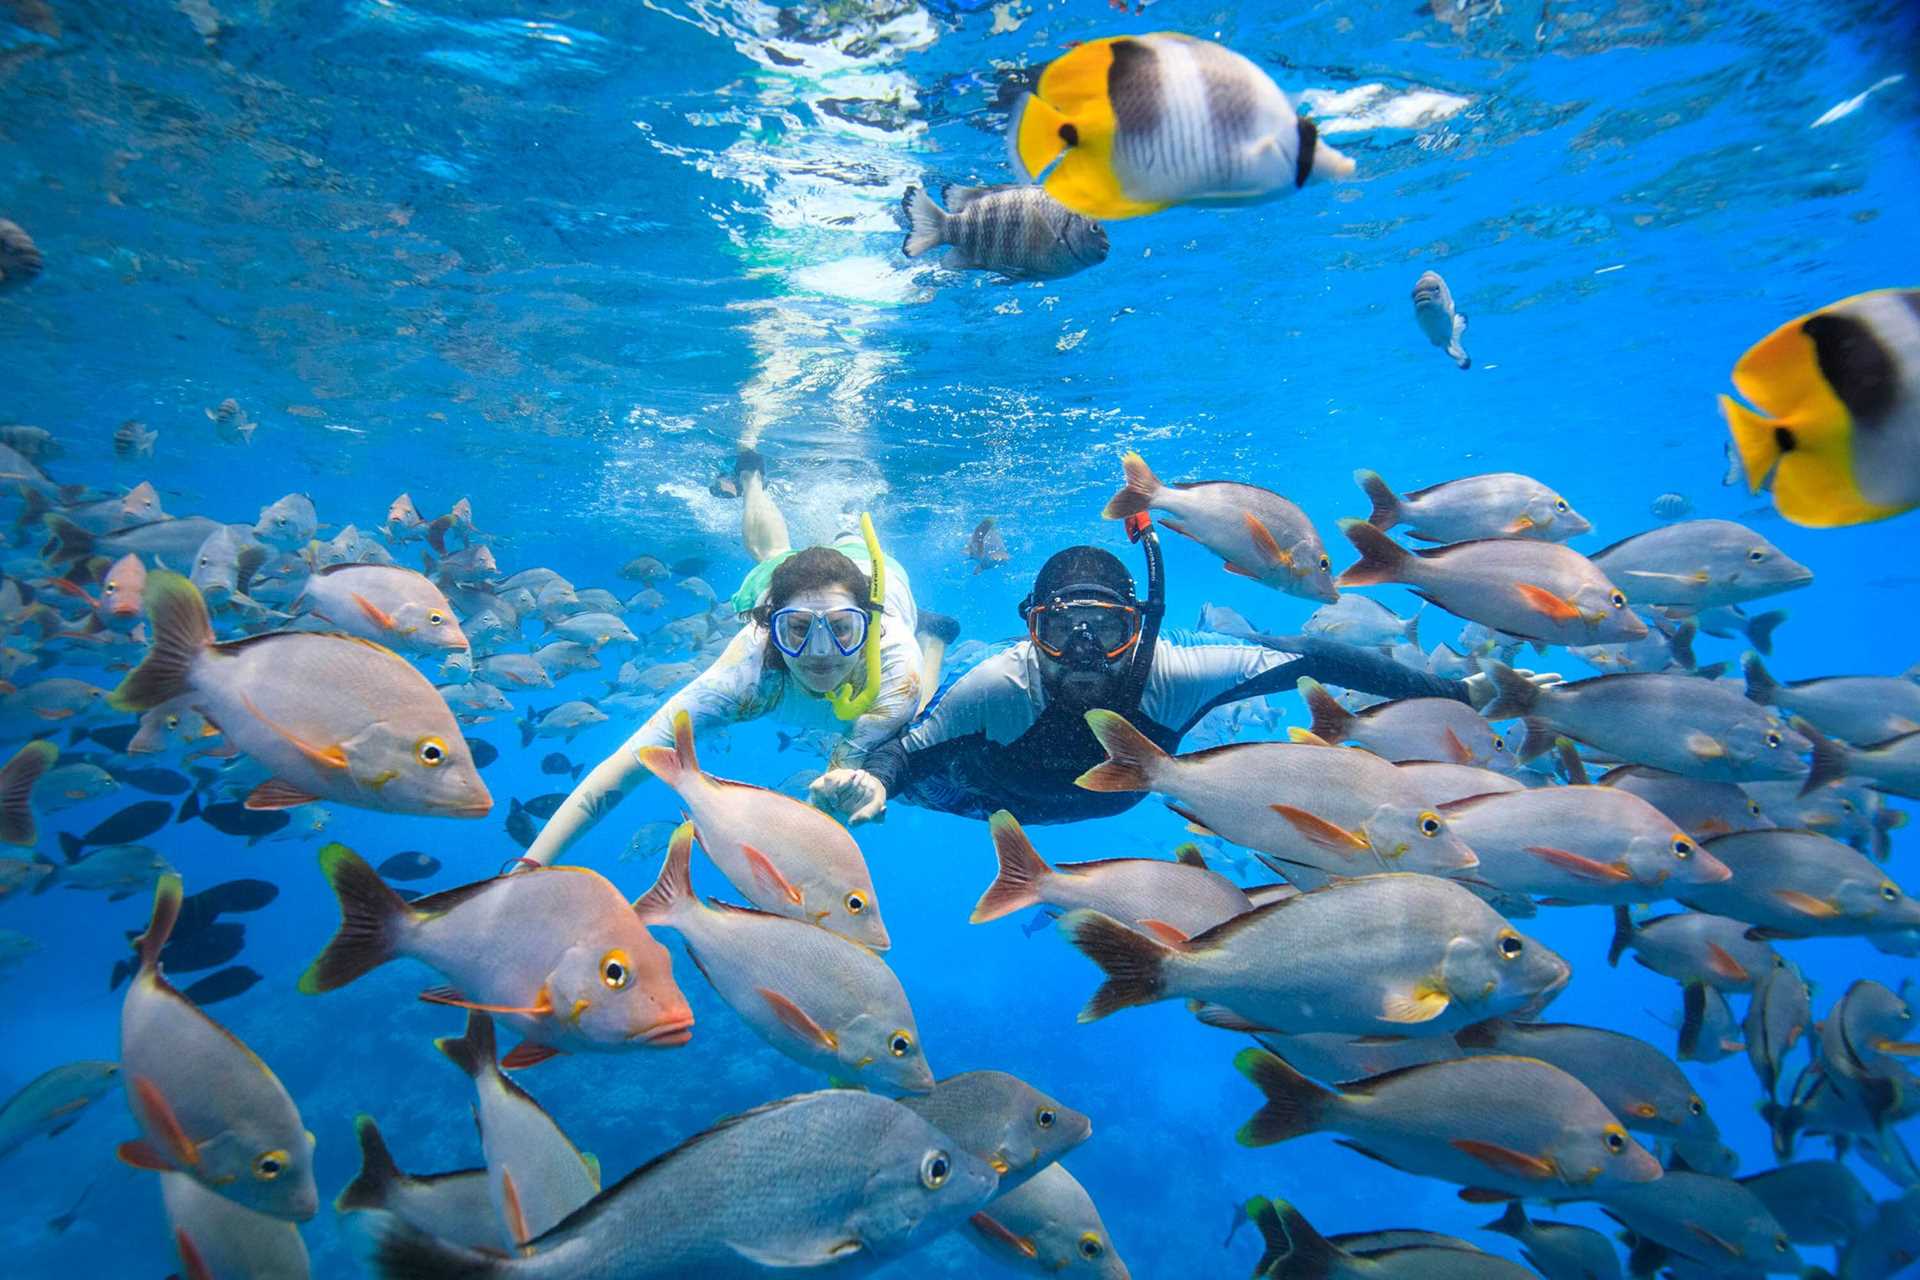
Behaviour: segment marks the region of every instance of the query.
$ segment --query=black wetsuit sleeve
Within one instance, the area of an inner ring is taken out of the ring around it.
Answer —
[[[1277,692],[1294,692],[1300,679],[1307,678],[1387,699],[1440,697],[1472,704],[1465,683],[1404,665],[1379,651],[1312,636],[1260,636],[1255,639],[1264,647],[1298,655],[1294,660],[1278,664],[1226,690],[1198,709],[1181,730],[1183,735],[1215,707]]]
[[[884,743],[869,750],[861,766],[867,772],[873,775],[886,789],[889,795],[894,793],[907,765],[907,749],[901,735],[897,735]]]

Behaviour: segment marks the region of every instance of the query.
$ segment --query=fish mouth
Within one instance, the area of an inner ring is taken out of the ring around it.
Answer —
[[[493,801],[489,798],[452,807],[448,811],[451,816],[466,818],[483,818],[489,814],[493,806]]]
[[[672,1016],[639,1031],[629,1037],[630,1041],[638,1041],[650,1047],[678,1047],[690,1042],[694,1019],[690,1013]]]
[[[1703,866],[1699,868],[1700,874],[1697,884],[1706,885],[1723,883],[1731,879],[1733,875],[1732,869],[1723,863],[1716,862],[1712,867]]]

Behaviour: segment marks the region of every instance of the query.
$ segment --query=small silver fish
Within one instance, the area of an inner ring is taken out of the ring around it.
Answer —
[[[989,1256],[1015,1271],[1046,1277],[1071,1276],[1079,1280],[1128,1280],[1129,1274],[1092,1200],[1080,1183],[1060,1164],[1049,1164],[1023,1185],[1000,1194],[970,1220],[966,1237]]]
[[[1014,184],[990,187],[950,186],[944,193],[948,208],[943,210],[921,186],[909,187],[902,203],[910,229],[902,248],[907,258],[918,258],[942,245],[953,246],[943,265],[952,270],[986,269],[1019,280],[1063,278],[1104,262],[1110,246],[1102,225],[1067,208],[1040,187]]]
[[[1665,521],[1678,521],[1690,515],[1694,509],[1692,501],[1680,493],[1668,492],[1657,497],[1650,503],[1650,511],[1655,517]]]
[[[39,275],[43,268],[44,260],[41,252],[29,234],[17,224],[5,219],[0,219],[0,290],[15,288],[27,283]]]
[[[360,1171],[335,1200],[335,1209],[342,1213],[373,1210],[390,1213],[419,1230],[462,1247],[487,1250],[498,1249],[501,1235],[489,1188],[488,1170],[480,1168],[423,1176],[402,1173],[372,1117],[361,1114],[355,1122],[362,1160]]]
[[[1462,343],[1468,324],[1467,315],[1457,311],[1448,285],[1438,273],[1430,270],[1420,276],[1412,291],[1414,315],[1421,330],[1431,343],[1445,352],[1462,371],[1469,370],[1472,362]]]

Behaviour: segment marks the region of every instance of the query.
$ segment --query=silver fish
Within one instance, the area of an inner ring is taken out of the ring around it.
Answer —
[[[1876,1216],[1875,1201],[1851,1170],[1837,1160],[1811,1160],[1783,1166],[1739,1179],[1740,1184],[1761,1199],[1794,1243],[1844,1245],[1870,1228]]]
[[[1442,277],[1429,269],[1420,276],[1412,291],[1413,308],[1416,321],[1423,333],[1433,345],[1441,349],[1464,371],[1471,367],[1471,359],[1462,344],[1469,320],[1465,314],[1457,311],[1450,290]]]
[[[463,1247],[490,1250],[499,1248],[502,1228],[491,1196],[488,1169],[482,1168],[431,1175],[409,1175],[401,1172],[372,1117],[363,1115],[356,1118],[356,1133],[361,1147],[361,1170],[335,1200],[335,1209],[342,1213],[373,1210],[389,1213],[429,1235]]]
[[[901,1101],[946,1134],[965,1150],[986,1161],[999,1177],[1000,1196],[1013,1192],[1091,1136],[1092,1126],[1087,1116],[1038,1091],[1015,1076],[1000,1071],[975,1071],[941,1080],[928,1093]]]
[[[160,1175],[163,1204],[185,1275],[202,1280],[309,1280],[310,1260],[298,1228],[291,1222],[254,1211],[208,1188],[187,1173],[166,1172]]]
[[[254,575],[269,558],[268,549],[253,539],[246,526],[218,527],[198,548],[193,558],[189,579],[210,607],[219,608],[236,595],[245,595]]]
[[[1482,1228],[1510,1235],[1522,1245],[1522,1257],[1548,1280],[1620,1280],[1621,1270],[1615,1246],[1606,1236],[1588,1227],[1537,1218],[1529,1219],[1519,1201],[1511,1201],[1500,1218]]]
[[[1639,1236],[1694,1261],[1716,1268],[1736,1267],[1735,1274],[1766,1273],[1800,1274],[1805,1266],[1778,1220],[1754,1192],[1728,1179],[1678,1170],[1667,1173],[1656,1183],[1617,1186],[1600,1190],[1596,1196],[1610,1214]]]
[[[1749,991],[1757,979],[1772,968],[1776,952],[1765,942],[1747,938],[1747,923],[1701,912],[1680,912],[1634,923],[1625,906],[1615,908],[1616,926],[1608,957],[1611,966],[1630,948],[1639,964],[1684,984],[1705,983],[1720,991]]]
[[[1390,648],[1403,643],[1419,647],[1418,616],[1403,618],[1370,597],[1348,593],[1314,611],[1301,629],[1303,634],[1325,636],[1358,646]]]
[[[1453,1039],[1469,1055],[1502,1054],[1550,1062],[1582,1081],[1630,1129],[1666,1138],[1697,1142],[1715,1141],[1719,1132],[1703,1100],[1680,1069],[1664,1053],[1640,1039],[1603,1028],[1565,1024],[1492,1020],[1457,1031]]]
[[[1450,1237],[1416,1231],[1372,1232],[1333,1238],[1323,1237],[1291,1202],[1255,1197],[1241,1211],[1260,1230],[1265,1250],[1257,1266],[1256,1277],[1373,1277],[1377,1280],[1527,1280],[1532,1275],[1525,1268]]]
[[[318,527],[318,518],[312,499],[303,494],[291,493],[262,508],[252,531],[256,538],[267,545],[283,550],[295,550],[305,546],[313,537]]]
[[[1784,1059],[1805,1037],[1812,1024],[1810,989],[1796,966],[1786,957],[1775,955],[1773,966],[1758,977],[1742,1024],[1748,1058],[1770,1100],[1776,1099]]]
[[[1011,1269],[1033,1275],[1085,1277],[1089,1280],[1129,1280],[1129,1271],[1119,1255],[1093,1201],[1078,1181],[1062,1165],[1048,1164],[1022,1186],[1001,1193],[970,1219],[966,1237],[989,1257]]]
[[[119,1065],[111,1062],[87,1060],[63,1064],[44,1072],[0,1104],[0,1160],[37,1136],[56,1137],[78,1122],[81,1112],[118,1087]]]
[[[135,553],[148,560],[159,558],[173,564],[188,565],[209,536],[226,526],[209,518],[198,516],[171,518],[128,527],[97,537],[56,513],[45,516],[44,523],[52,539],[43,553],[51,565],[62,566],[93,555],[117,557]]]
[[[1627,765],[1612,769],[1597,780],[1597,785],[1623,790],[1642,798],[1699,841],[1741,831],[1769,829],[1773,824],[1764,814],[1762,806],[1738,784],[1690,778],[1641,765]]]
[[[1637,605],[1696,610],[1740,604],[1811,584],[1814,575],[1763,536],[1739,523],[1723,520],[1697,520],[1671,524],[1635,535],[1592,554],[1592,559]]]
[[[1466,477],[1398,495],[1376,472],[1361,469],[1353,475],[1374,506],[1367,521],[1383,532],[1407,524],[1409,537],[1425,542],[1458,543],[1491,538],[1519,538],[1560,543],[1591,531],[1592,526],[1561,495],[1531,477],[1515,473],[1493,473]]]
[[[1517,768],[1518,763],[1502,737],[1470,705],[1450,698],[1408,698],[1376,704],[1358,713],[1348,712],[1318,681],[1302,677],[1297,686],[1313,718],[1309,729],[1291,734],[1295,741],[1317,740],[1336,745],[1350,741],[1391,762],[1444,761],[1504,772]]]
[[[1920,678],[1913,673],[1888,677],[1821,677],[1782,683],[1772,677],[1757,654],[1748,653],[1742,661],[1749,699],[1807,720],[1822,733],[1859,746],[1870,746],[1920,731]]]
[[[1731,916],[1780,936],[1847,935],[1920,928],[1920,902],[1913,901],[1874,862],[1844,844],[1813,832],[1774,830],[1719,836],[1704,845],[1734,873],[1725,883],[1694,886],[1677,895],[1697,910]]]
[[[902,249],[907,258],[918,258],[943,245],[953,246],[944,263],[949,270],[990,270],[1016,280],[1063,278],[1104,262],[1110,249],[1106,233],[1099,223],[1070,210],[1039,187],[1015,184],[989,187],[950,186],[944,191],[945,210],[923,188],[910,185],[902,202],[909,230]]]

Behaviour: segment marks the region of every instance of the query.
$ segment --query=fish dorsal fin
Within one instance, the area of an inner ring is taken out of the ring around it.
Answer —
[[[993,188],[962,185],[951,185],[944,189],[942,196],[949,214],[957,215],[963,212],[972,204],[991,193]],[[982,524],[987,529],[991,528],[991,517]]]

